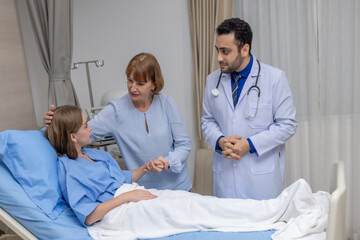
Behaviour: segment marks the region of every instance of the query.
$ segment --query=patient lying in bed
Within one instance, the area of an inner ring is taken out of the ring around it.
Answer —
[[[159,190],[151,189],[147,190],[137,185],[134,180],[138,179],[147,172],[154,170],[155,166],[151,163],[130,172],[121,170],[114,159],[106,152],[94,149],[82,148],[91,141],[90,127],[86,123],[86,118],[79,108],[71,106],[62,106],[55,110],[53,120],[45,133],[60,156],[58,157],[60,190],[82,224],[88,227],[89,234],[95,239],[109,238],[120,239],[130,239],[159,237],[184,232],[202,230],[233,231],[249,231],[271,229],[279,229],[272,237],[276,239],[283,239],[299,238],[310,234],[323,232],[326,228],[329,194],[324,192],[312,193],[310,188],[304,180],[299,180],[283,191],[278,198],[264,201],[233,199],[223,199],[182,191]]]

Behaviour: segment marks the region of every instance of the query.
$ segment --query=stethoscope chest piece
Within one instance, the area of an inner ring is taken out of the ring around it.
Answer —
[[[218,88],[215,88],[211,90],[212,95],[215,97],[217,97],[219,95],[219,91]]]

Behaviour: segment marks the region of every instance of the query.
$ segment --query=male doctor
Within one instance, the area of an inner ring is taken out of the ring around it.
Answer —
[[[281,70],[258,61],[251,53],[252,32],[249,24],[238,18],[232,18],[221,23],[216,30],[217,34],[215,47],[218,53],[217,60],[221,68],[208,75],[203,101],[204,112],[201,122],[203,135],[212,148],[215,149],[213,167],[213,192],[216,197],[237,198],[247,198],[260,200],[274,198],[278,196],[284,187],[285,153],[285,143],[296,132],[297,122],[295,117],[296,112],[291,91],[285,73]]]

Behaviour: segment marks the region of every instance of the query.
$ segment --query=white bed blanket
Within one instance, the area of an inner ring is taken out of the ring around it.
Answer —
[[[179,233],[202,230],[231,231],[251,231],[271,229],[279,229],[271,238],[276,239],[293,239],[297,238],[312,239],[311,236],[316,236],[315,239],[324,239],[325,235],[321,234],[325,231],[327,224],[328,210],[330,195],[325,192],[312,193],[310,186],[304,180],[300,179],[287,188],[275,199],[261,201],[246,199],[223,199],[191,193],[184,191],[174,191],[149,189],[153,193],[159,197],[155,199],[128,203],[120,206],[107,213],[101,221],[88,228],[89,234],[95,239],[114,239],[131,240],[139,238],[148,238],[161,237]],[[142,188],[136,184],[125,184],[117,190],[115,196],[128,191]]]

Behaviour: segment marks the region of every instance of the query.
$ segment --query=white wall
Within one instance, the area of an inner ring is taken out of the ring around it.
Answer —
[[[130,1],[124,0],[74,0],[73,43],[73,62],[96,60],[100,59],[105,61],[105,65],[100,68],[90,65],[91,79],[95,106],[100,105],[103,94],[109,90],[116,89],[123,89],[126,93],[126,82],[125,69],[131,57],[141,52],[148,52],[153,54],[160,63],[165,81],[165,86],[162,92],[173,97],[178,105],[192,142],[193,150],[188,160],[190,171],[193,176],[195,150],[197,146],[197,138],[195,133],[194,102],[193,97],[194,91],[192,77],[192,62],[189,21],[187,1],[183,0],[134,0]],[[22,27],[23,28],[29,71],[38,123],[40,126],[43,114],[47,107],[47,78],[37,57],[36,49],[30,31],[30,25],[25,21]],[[82,109],[90,107],[85,68],[84,64],[80,65],[78,70],[72,70],[72,78]],[[28,14],[24,10],[24,0],[18,0],[20,14],[24,18]]]

